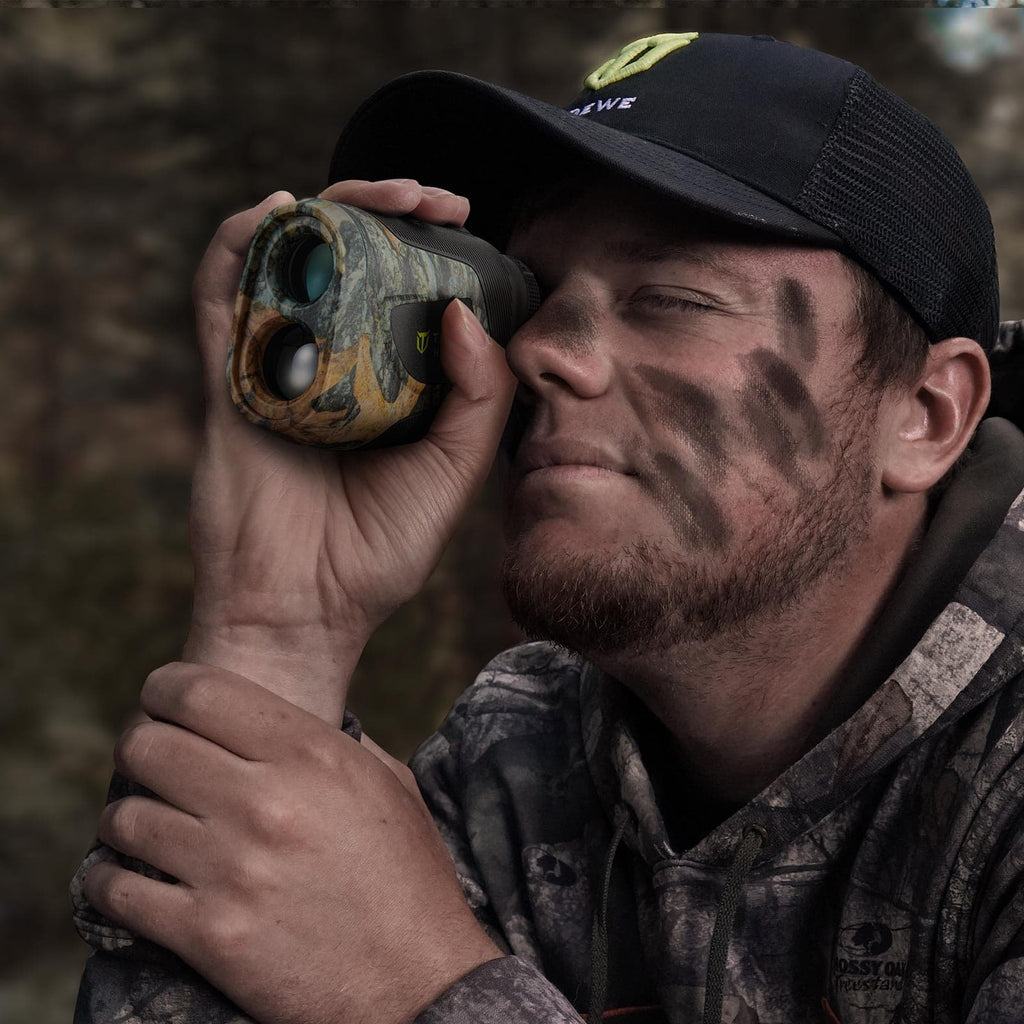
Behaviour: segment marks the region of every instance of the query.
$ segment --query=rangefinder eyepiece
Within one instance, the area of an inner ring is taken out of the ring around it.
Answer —
[[[236,406],[251,421],[301,443],[342,450],[402,443],[423,437],[449,386],[440,364],[440,320],[446,304],[457,297],[473,311],[490,335],[503,345],[540,304],[536,282],[528,269],[467,232],[401,218],[384,217],[325,200],[311,198],[274,209],[256,231],[244,267],[237,301],[228,366],[229,385]]]

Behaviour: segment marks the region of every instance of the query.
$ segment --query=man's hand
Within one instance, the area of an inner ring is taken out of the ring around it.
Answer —
[[[227,390],[225,367],[236,292],[248,245],[262,217],[294,197],[280,191],[258,206],[225,221],[204,255],[193,289],[207,406],[203,444],[193,484],[191,527],[196,580],[193,620],[183,659],[228,668],[246,675],[335,724],[340,721],[348,678],[372,630],[422,586],[491,464],[510,406],[515,383],[502,352],[465,307],[453,301],[442,321],[442,364],[453,385],[426,438],[417,443],[379,451],[338,454],[296,445],[247,423],[234,408]],[[321,197],[388,214],[409,214],[433,223],[462,224],[470,209],[464,198],[408,180],[345,182],[330,186]]]
[[[395,1024],[409,1020],[464,974],[501,954],[476,921],[465,902],[445,848],[414,788],[356,741],[254,683],[225,670],[179,663],[154,671],[142,691],[142,707],[155,720],[131,727],[120,740],[115,757],[121,773],[154,791],[161,800],[134,795],[108,805],[101,818],[99,838],[126,855],[138,857],[180,880],[179,884],[161,882],[103,862],[92,867],[84,887],[95,908],[140,934],[172,950],[262,1024]]]

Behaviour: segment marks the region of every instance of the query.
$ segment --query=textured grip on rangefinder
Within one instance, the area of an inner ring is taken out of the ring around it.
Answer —
[[[520,325],[536,311],[540,303],[539,288],[531,271],[522,263],[501,253],[488,243],[463,229],[438,226],[410,219],[374,215],[376,219],[401,241],[418,249],[468,264],[475,272],[479,281],[483,306],[481,322],[492,338],[504,347]]]

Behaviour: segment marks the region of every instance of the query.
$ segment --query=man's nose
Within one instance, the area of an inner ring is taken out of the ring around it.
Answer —
[[[606,391],[611,373],[608,346],[603,343],[600,321],[585,299],[553,294],[547,297],[533,317],[520,328],[507,344],[507,357],[511,369],[527,388],[539,394],[566,391],[580,398],[594,398]]]

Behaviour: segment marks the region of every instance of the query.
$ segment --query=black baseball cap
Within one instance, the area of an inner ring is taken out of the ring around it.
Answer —
[[[521,203],[580,167],[597,167],[671,200],[769,234],[837,249],[859,261],[896,295],[934,340],[961,335],[973,338],[990,352],[998,330],[998,283],[992,226],[986,204],[956,151],[935,125],[853,63],[769,37],[694,32],[661,34],[634,41],[587,77],[583,93],[565,110],[468,76],[436,71],[408,74],[381,88],[360,107],[342,133],[332,159],[329,179],[409,177],[468,195],[472,209],[469,229],[500,246]]]

